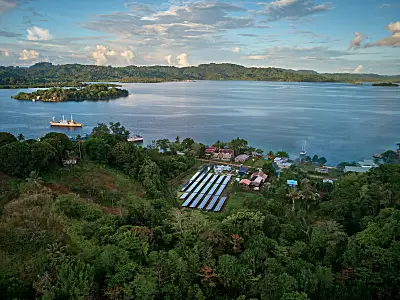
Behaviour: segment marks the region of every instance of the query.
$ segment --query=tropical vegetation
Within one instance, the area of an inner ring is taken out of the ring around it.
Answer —
[[[230,189],[230,198],[224,212],[220,214],[180,209],[177,205],[177,187],[201,165],[195,158],[204,155],[204,146],[189,138],[157,141],[144,148],[125,141],[130,132],[119,123],[98,124],[87,140],[70,141],[64,134],[50,133],[38,140],[18,139],[9,133],[0,133],[0,299],[151,299],[268,299],[287,300],[326,299],[399,299],[400,292],[400,166],[388,162],[366,173],[342,175],[334,184],[311,178],[298,167],[291,167],[276,178],[269,162],[262,168],[272,176],[262,192],[249,192],[234,183]],[[242,151],[249,145],[239,137],[228,144]],[[62,160],[73,157],[82,157],[75,166],[62,167]],[[286,186],[287,179],[298,180],[297,190]]]
[[[41,90],[37,90],[31,93],[20,92],[12,98],[19,100],[31,100],[33,99],[38,101],[49,102],[77,101],[92,100],[106,100],[113,99],[121,97],[127,97],[129,94],[128,90],[111,87],[105,84],[90,84],[80,88],[53,88]]]
[[[379,82],[400,81],[400,76],[382,76],[374,74],[346,74],[342,73],[328,74],[321,74],[314,71],[304,70],[295,71],[269,67],[267,68],[245,67],[238,65],[226,63],[218,64],[213,63],[196,66],[180,68],[169,66],[137,66],[117,67],[73,64],[59,65],[53,65],[50,63],[38,63],[30,67],[0,67],[0,87],[4,88],[43,85],[58,82],[82,82],[105,81],[140,82],[156,82],[190,80],[246,80],[269,81],[314,82]]]

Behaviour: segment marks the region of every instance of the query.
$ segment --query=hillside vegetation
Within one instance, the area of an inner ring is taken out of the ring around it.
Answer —
[[[384,164],[366,173],[342,175],[332,186],[321,185],[321,180],[307,178],[307,173],[293,166],[276,178],[270,172],[269,185],[262,193],[248,192],[235,183],[230,188],[232,204],[221,214],[176,208],[176,187],[169,184],[195,170],[197,157],[203,157],[205,147],[189,138],[174,141],[160,140],[145,148],[126,142],[129,132],[118,123],[97,125],[87,141],[71,142],[64,134],[50,133],[39,141],[18,139],[10,134],[0,132],[0,299],[190,299],[243,300],[247,299],[274,300],[341,300],[354,299],[367,300],[400,299],[400,165]],[[82,157],[76,166],[60,167],[64,157]],[[247,144],[237,138],[228,144],[241,152]],[[300,184],[298,189],[287,188],[286,179],[296,179]],[[267,173],[271,166],[268,162],[263,167]],[[177,156],[177,150],[186,154]],[[158,148],[166,149],[160,154]]]
[[[12,98],[19,100],[30,100],[35,99],[39,101],[48,102],[80,101],[89,100],[106,100],[113,99],[121,97],[127,97],[130,93],[126,90],[113,87],[108,87],[108,85],[102,84],[90,84],[80,88],[53,88],[42,90],[38,90],[34,92],[30,93],[20,92]]]
[[[13,87],[48,83],[51,82],[60,82],[111,81],[134,82],[155,82],[181,80],[252,80],[275,81],[312,82],[348,82],[375,81],[379,82],[400,81],[400,76],[381,76],[374,74],[320,74],[316,72],[304,70],[300,71],[288,70],[276,68],[248,68],[238,65],[225,63],[223,64],[203,64],[196,67],[190,67],[180,68],[169,66],[137,66],[117,67],[73,64],[59,65],[53,65],[50,63],[38,63],[28,68],[18,67],[0,67],[0,87],[7,88]]]

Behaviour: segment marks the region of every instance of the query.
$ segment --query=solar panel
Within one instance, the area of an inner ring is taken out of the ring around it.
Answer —
[[[220,185],[218,184],[214,184],[210,190],[207,194],[211,195],[214,194],[214,193],[218,187]]]
[[[201,193],[205,193],[204,194],[208,191],[206,190],[209,190],[215,180],[216,180],[218,176],[216,175],[215,175],[210,179],[209,183],[205,186],[201,192]]]
[[[227,176],[227,178],[225,178],[224,182],[221,184],[225,185],[228,184],[229,180],[230,182],[231,176]]]
[[[209,199],[213,196],[209,194],[205,196],[203,200],[197,208],[199,209],[203,209],[209,200]]]
[[[197,182],[201,182],[203,179],[207,174],[208,173],[202,173],[195,181]]]
[[[226,197],[222,197],[219,201],[217,205],[214,209],[214,212],[217,212],[221,211],[222,207],[226,201],[227,198]]]
[[[187,181],[189,182],[184,183],[186,184],[182,186],[181,191],[184,191],[190,184],[194,182],[197,177],[202,173],[200,172],[198,172]]]
[[[214,197],[207,207],[206,209],[208,210],[212,210],[212,209],[214,206],[219,197],[220,196],[214,196]]]
[[[204,196],[204,194],[199,194],[196,198],[192,203],[190,206],[191,208],[195,208],[200,201]]]
[[[225,175],[221,175],[223,176],[220,176],[216,183],[218,184],[222,182],[221,181],[225,178]]]
[[[215,196],[220,196],[226,187],[226,185],[221,185],[217,192],[216,191]]]
[[[182,200],[186,199],[186,197],[190,194],[187,192],[183,194],[182,194],[180,198]]]
[[[209,179],[212,175],[213,174],[208,174],[206,178],[204,178],[204,179],[196,188],[196,189],[192,192],[197,193],[202,189],[204,185],[206,185]]]
[[[187,207],[189,204],[193,199],[193,198],[197,196],[197,195],[196,193],[192,193],[188,199],[182,204],[182,207]]]

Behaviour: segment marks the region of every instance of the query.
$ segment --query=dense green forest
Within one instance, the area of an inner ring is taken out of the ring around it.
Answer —
[[[300,71],[288,70],[276,68],[247,68],[239,65],[229,64],[204,64],[197,66],[181,68],[169,66],[132,66],[122,67],[102,66],[73,64],[59,65],[53,65],[50,63],[38,63],[28,68],[20,67],[0,67],[0,87],[7,88],[12,87],[41,85],[54,82],[69,82],[114,81],[135,82],[154,82],[184,80],[253,80],[276,81],[311,82],[345,82],[378,81],[376,82],[400,81],[400,76],[381,76],[373,74],[320,74],[316,72],[304,70]]]
[[[190,139],[162,140],[145,147],[126,142],[129,133],[120,123],[98,124],[87,141],[72,142],[62,133],[50,133],[38,140],[27,140],[21,135],[17,138],[8,133],[0,133],[0,299],[217,299],[253,300],[360,299],[400,299],[400,165],[384,164],[366,173],[343,175],[332,185],[321,184],[321,180],[310,178],[299,167],[293,166],[276,178],[271,171],[270,185],[260,193],[247,192],[235,183],[231,188],[231,198],[222,214],[178,209],[176,199],[177,184],[201,166],[195,158],[204,156],[205,146]],[[247,141],[236,139],[227,145],[241,152],[248,149]],[[77,165],[63,168],[61,162],[66,157],[80,157]],[[286,179],[297,179],[300,184],[298,189],[288,189]],[[267,161],[263,169],[268,170],[271,164]]]
[[[50,102],[76,101],[93,100],[106,100],[113,99],[121,97],[127,97],[129,94],[128,90],[111,87],[105,84],[90,84],[80,88],[52,88],[44,90],[38,90],[34,92],[30,93],[20,92],[12,98],[19,100],[30,100],[34,99],[39,101]]]

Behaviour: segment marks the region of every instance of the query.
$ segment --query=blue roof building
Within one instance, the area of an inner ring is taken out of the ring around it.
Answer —
[[[298,186],[298,182],[295,180],[287,180],[287,184],[291,187],[297,187]]]
[[[248,172],[249,168],[245,166],[241,166],[238,172],[239,175],[242,176],[246,175]]]

